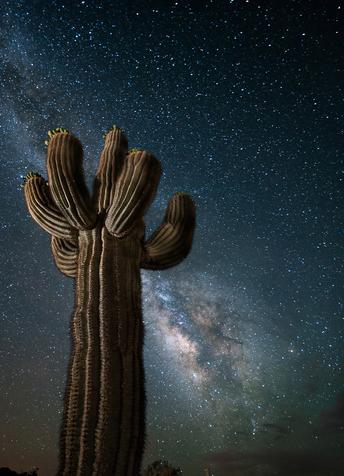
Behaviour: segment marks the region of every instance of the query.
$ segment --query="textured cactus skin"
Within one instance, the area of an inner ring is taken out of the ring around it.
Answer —
[[[64,403],[64,412],[60,432],[60,444],[58,476],[139,476],[144,447],[145,437],[145,394],[143,356],[144,331],[142,318],[140,269],[165,269],[180,263],[188,254],[191,248],[195,226],[195,205],[186,193],[176,193],[170,200],[162,223],[149,239],[145,240],[144,215],[155,195],[161,173],[160,163],[151,153],[135,149],[128,153],[128,141],[122,130],[114,126],[105,136],[105,141],[91,196],[85,184],[82,166],[82,146],[79,140],[65,129],[59,128],[49,132],[47,158],[48,184],[38,173],[28,173],[24,183],[25,201],[33,219],[51,235],[51,247],[56,266],[64,274],[75,279],[75,305],[71,323],[72,345]]]

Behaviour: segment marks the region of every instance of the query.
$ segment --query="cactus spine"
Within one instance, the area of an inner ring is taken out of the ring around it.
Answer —
[[[170,199],[163,221],[149,239],[145,240],[144,214],[155,196],[161,173],[161,164],[151,153],[138,149],[128,150],[127,138],[120,128],[115,126],[104,136],[105,140],[91,196],[85,184],[82,163],[83,154],[81,142],[64,128],[49,131],[47,159],[48,184],[40,174],[29,172],[23,186],[27,207],[33,219],[51,235],[51,247],[56,266],[64,274],[75,279],[75,306],[71,324],[72,345],[64,403],[64,412],[61,426],[58,476],[139,476],[145,440],[145,400],[143,354],[144,329],[142,320],[140,268],[155,270],[165,269],[177,265],[187,256],[191,248],[195,223],[195,205],[186,193],[177,193]]]

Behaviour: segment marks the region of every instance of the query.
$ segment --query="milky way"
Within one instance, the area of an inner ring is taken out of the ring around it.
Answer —
[[[197,225],[191,253],[181,265],[163,272],[142,271],[142,298],[145,326],[145,368],[147,395],[147,440],[144,466],[161,457],[182,468],[184,475],[199,476],[207,465],[218,476],[342,474],[344,418],[343,341],[343,194],[343,7],[340,2],[223,0],[198,2],[158,1],[22,1],[1,3],[0,56],[1,211],[1,294],[0,427],[2,440],[0,464],[24,471],[39,465],[41,476],[53,475],[57,465],[58,435],[70,345],[69,327],[74,298],[73,281],[60,275],[52,260],[49,237],[31,220],[23,201],[22,178],[31,169],[46,176],[44,143],[48,130],[63,125],[79,137],[84,147],[84,165],[87,181],[91,185],[103,143],[102,135],[114,122],[125,130],[131,146],[150,150],[161,161],[163,172],[155,200],[146,217],[148,235],[160,224],[169,199],[176,190],[190,193],[197,207]]]

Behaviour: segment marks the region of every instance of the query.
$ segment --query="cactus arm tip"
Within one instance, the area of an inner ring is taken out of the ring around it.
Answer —
[[[48,146],[51,139],[51,138],[60,133],[64,134],[68,134],[70,133],[68,129],[61,127],[60,127],[53,129],[49,130],[47,134],[48,134],[49,139],[44,141],[44,143],[47,147]]]
[[[111,133],[113,131],[118,131],[123,133],[123,129],[117,125],[115,124],[113,124],[110,129],[109,129],[104,133],[102,135],[103,139],[105,140],[109,133]]]
[[[24,188],[26,183],[30,180],[35,177],[41,178],[44,180],[42,176],[42,175],[37,172],[33,171],[30,170],[25,176],[22,176],[23,182],[22,180],[21,188]]]
[[[42,179],[42,175],[35,171],[30,170],[24,177],[24,183],[30,179],[34,177],[41,177]]]

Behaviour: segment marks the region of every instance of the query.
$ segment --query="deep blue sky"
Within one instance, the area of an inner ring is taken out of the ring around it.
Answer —
[[[344,90],[343,26],[344,4],[339,0],[229,1],[24,1],[2,1],[0,37],[1,232],[0,435],[0,465],[25,470],[37,464],[42,476],[53,476],[57,462],[58,433],[70,345],[69,323],[73,305],[73,282],[55,269],[50,249],[50,238],[31,220],[23,201],[22,178],[32,168],[46,176],[44,143],[49,129],[63,125],[80,138],[84,146],[87,181],[91,184],[103,142],[102,135],[114,122],[125,130],[131,146],[151,150],[162,163],[163,174],[155,201],[146,218],[149,232],[159,224],[170,196],[176,191],[187,191],[197,206],[197,225],[192,252],[182,264],[164,272],[142,272],[147,392],[147,444],[145,464],[161,457],[182,468],[186,476],[198,476],[208,464],[217,476],[342,474],[344,441],[343,314],[343,123]]]

